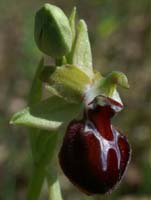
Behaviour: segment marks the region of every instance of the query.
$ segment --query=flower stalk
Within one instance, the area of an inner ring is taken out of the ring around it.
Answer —
[[[28,190],[27,199],[30,200],[38,200],[40,195],[43,183],[46,175],[46,171],[44,166],[34,166],[31,179],[30,182]]]
[[[60,183],[59,182],[56,170],[54,170],[54,166],[51,164],[48,168],[47,176],[48,190],[49,200],[63,200],[61,193]]]

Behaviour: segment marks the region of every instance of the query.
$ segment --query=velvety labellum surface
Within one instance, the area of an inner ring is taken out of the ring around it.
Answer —
[[[111,129],[113,134],[113,140],[110,141],[106,139],[103,137],[102,136],[95,127],[92,122],[91,123],[90,121],[86,123],[84,131],[85,132],[88,134],[92,134],[95,135],[96,139],[98,139],[98,140],[100,144],[101,159],[102,165],[102,170],[105,171],[107,170],[107,161],[109,150],[112,149],[116,152],[118,165],[118,169],[120,168],[120,164],[121,156],[119,148],[118,143],[119,132],[113,127],[111,125]],[[104,149],[104,151],[101,150]]]
[[[83,120],[73,120],[69,125],[66,132],[63,143],[59,154],[59,158],[61,166],[64,172],[71,182],[77,186],[81,190],[87,194],[102,194],[111,191],[117,184],[121,179],[123,175],[130,158],[130,147],[127,140],[125,136],[121,134],[119,130],[112,126],[110,120],[114,115],[116,111],[116,102],[108,100],[107,98],[107,102],[104,106],[96,105],[88,110],[84,116]]]

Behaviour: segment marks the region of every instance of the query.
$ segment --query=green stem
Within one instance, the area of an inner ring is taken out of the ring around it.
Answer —
[[[52,167],[50,167],[50,169],[47,175],[48,190],[49,194],[49,200],[63,200],[62,197],[61,192],[60,185],[57,175],[53,170],[52,172]]]
[[[38,141],[39,141],[38,136],[42,134],[42,137],[45,133],[46,134],[43,139],[43,137],[41,138],[40,136],[41,142],[40,144],[44,142],[47,137],[46,131],[42,131],[42,133],[37,129],[31,129],[29,130],[30,134],[30,139],[32,150],[34,162],[36,161],[36,154],[38,153],[37,150],[38,150],[40,155],[41,151],[43,152],[43,148],[46,150],[50,157],[51,158],[47,159],[47,156],[41,157],[39,162],[37,163],[41,163],[40,166],[35,165],[34,168],[33,173],[29,187],[28,193],[27,196],[27,200],[38,200],[40,195],[42,186],[47,173],[45,169],[53,156],[54,148],[55,150],[56,145],[55,141],[57,141],[57,137],[53,140],[53,144],[51,144],[52,138],[51,139],[46,146],[42,145],[42,149],[40,149]],[[43,68],[43,59],[42,59],[37,69],[32,85],[29,96],[29,105],[31,105],[37,102],[39,102],[42,96],[42,84],[40,80],[39,79],[39,75]],[[47,176],[48,178],[49,192],[51,200],[62,200],[59,183],[55,176],[52,181],[52,174],[50,177],[49,173]],[[58,64],[62,65],[65,61],[65,57],[63,60],[63,58],[57,60]],[[51,151],[52,155],[49,155]]]
[[[53,166],[55,165],[53,161],[52,161],[50,165],[48,166],[47,177],[48,190],[49,200],[63,200],[61,193],[60,185],[57,175],[56,171],[55,171]],[[64,57],[55,60],[56,64],[56,66],[60,66],[64,64],[66,64],[67,61],[65,56],[62,56]],[[52,153],[55,154],[55,153],[56,152]]]
[[[33,173],[31,179],[31,181],[29,187],[27,196],[27,200],[38,200],[41,192],[42,184],[43,184],[46,173],[46,171],[44,167],[42,166],[38,166],[34,168]]]
[[[44,166],[34,166],[33,172],[28,190],[27,196],[27,200],[38,200],[40,195],[41,190],[44,180],[46,173]],[[40,80],[39,79],[39,75],[41,71],[43,68],[44,59],[42,58],[36,71],[32,84],[29,94],[29,98],[28,102],[30,106],[31,105],[41,100],[42,94],[42,84]],[[34,153],[36,142],[36,138],[38,137],[38,133],[39,131],[40,130],[31,128],[30,130],[29,128],[29,137],[31,145],[33,155],[33,159],[35,159]]]
[[[67,61],[65,56],[64,56],[60,58],[57,58],[55,61],[56,66],[60,66],[68,63],[67,62]]]

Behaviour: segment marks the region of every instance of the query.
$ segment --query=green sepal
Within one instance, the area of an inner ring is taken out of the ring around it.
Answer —
[[[74,45],[72,55],[72,64],[79,67],[82,70],[92,79],[94,75],[93,73],[92,58],[91,48],[88,35],[87,26],[84,20],[80,20],[78,24],[77,36]]]
[[[75,21],[76,15],[76,7],[74,7],[69,18],[70,27],[71,27],[72,35],[73,43],[76,35]]]
[[[49,79],[48,82],[50,84],[50,88],[56,89],[55,90],[56,92],[65,99],[70,102],[73,102],[78,103],[82,101],[86,85],[89,84],[90,84],[91,81],[87,75],[81,70],[77,67],[72,65],[64,65],[66,66],[58,67],[57,67],[55,71],[51,74]]]
[[[35,40],[37,45],[41,51],[50,56],[52,56],[56,58],[59,58],[65,55],[70,52],[72,44],[72,32],[70,26],[69,21],[67,17],[64,13],[59,7],[47,3],[36,13],[35,20],[35,32],[34,30]]]
[[[67,123],[78,115],[82,106],[82,104],[78,104],[68,103],[63,99],[56,96],[53,96],[36,104],[30,107],[25,108],[21,111],[14,114],[10,121],[11,124],[14,124],[27,126],[41,129],[54,131],[59,129],[63,123]]]

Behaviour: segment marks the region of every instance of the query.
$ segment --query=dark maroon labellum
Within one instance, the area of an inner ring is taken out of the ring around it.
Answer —
[[[87,113],[84,115],[84,119],[79,121],[73,120],[69,125],[67,129],[61,149],[59,155],[59,159],[61,167],[65,174],[70,180],[74,184],[81,190],[87,194],[103,194],[112,190],[117,184],[121,179],[124,173],[130,158],[130,154],[131,150],[127,140],[125,136],[121,134],[119,130],[112,126],[110,120],[117,111],[122,109],[122,106],[116,102],[108,98],[106,100],[106,104],[102,106],[98,105],[93,108],[88,109]]]

